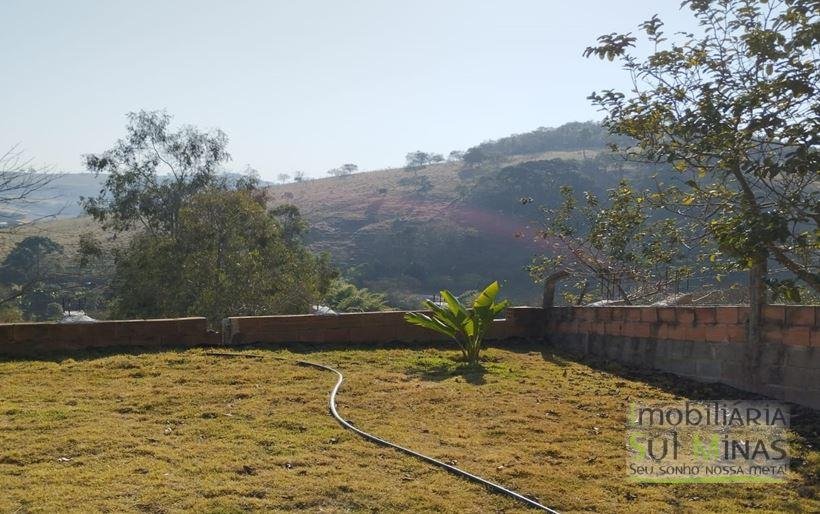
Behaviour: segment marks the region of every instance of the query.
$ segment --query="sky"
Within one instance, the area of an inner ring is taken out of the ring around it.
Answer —
[[[37,164],[61,171],[83,171],[82,154],[102,152],[124,134],[126,112],[163,109],[174,116],[174,124],[191,124],[203,129],[220,128],[230,136],[231,169],[255,168],[267,179],[299,170],[314,178],[343,163],[356,163],[363,170],[403,165],[405,153],[419,149],[447,154],[491,139],[566,122],[601,119],[586,97],[594,90],[628,88],[628,78],[617,63],[582,58],[583,49],[603,33],[636,31],[638,23],[659,13],[669,30],[694,30],[691,13],[679,10],[680,0],[412,0],[220,0],[70,0],[3,0],[0,4],[0,75],[0,150],[18,144]]]

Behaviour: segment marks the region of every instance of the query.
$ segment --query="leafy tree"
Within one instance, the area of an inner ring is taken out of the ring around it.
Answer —
[[[300,183],[304,181],[305,179],[305,173],[302,171],[295,171],[293,177],[294,182]]]
[[[495,316],[505,309],[509,303],[505,300],[496,304],[495,299],[500,289],[498,282],[493,282],[482,291],[474,301],[471,309],[466,308],[461,302],[448,291],[444,290],[440,292],[447,306],[443,308],[431,301],[426,301],[427,307],[432,310],[432,314],[416,313],[406,313],[405,318],[409,323],[433,330],[446,336],[453,338],[460,347],[463,356],[470,366],[476,366],[479,362],[480,353],[483,348],[484,337],[489,329]]]
[[[46,296],[53,298],[53,291],[47,286],[59,272],[61,267],[59,260],[63,252],[63,247],[47,237],[39,236],[29,236],[16,244],[0,265],[0,286],[3,290],[0,304],[19,300],[25,316],[37,316],[43,314],[47,301],[41,305],[37,299]]]
[[[521,134],[516,134],[496,140],[491,140],[470,148],[464,153],[464,162],[470,165],[477,165],[487,162],[495,161],[501,158],[516,155],[536,154],[551,151],[573,151],[600,150],[605,149],[608,141],[626,139],[608,135],[606,129],[598,123],[592,122],[571,122],[556,128],[541,127],[535,130]]]
[[[358,288],[353,284],[340,277],[331,282],[327,292],[322,300],[322,304],[326,305],[337,312],[368,312],[389,310],[384,294],[373,293],[366,288]]]
[[[611,34],[599,37],[597,46],[587,48],[584,55],[619,60],[634,79],[635,88],[628,95],[611,90],[591,94],[591,100],[607,114],[603,125],[614,133],[633,138],[633,143],[619,146],[631,159],[670,163],[681,177],[681,185],[662,191],[658,202],[701,225],[725,257],[753,272],[751,293],[754,306],[766,301],[762,286],[770,257],[815,291],[820,290],[818,239],[818,145],[820,138],[820,69],[816,50],[819,42],[817,0],[687,0],[682,3],[692,11],[703,31],[699,36],[676,34],[671,42],[664,33],[662,21],[656,16],[640,25],[654,51],[644,60],[629,53],[637,38],[629,34]]]
[[[628,304],[643,302],[667,291],[670,281],[692,274],[684,244],[686,234],[673,218],[657,216],[656,210],[643,194],[634,190],[625,180],[608,192],[607,205],[602,205],[597,195],[587,191],[580,202],[572,187],[563,185],[560,189],[562,200],[556,208],[543,208],[545,219],[540,235],[549,245],[549,253],[534,260],[529,270],[535,278],[541,279],[558,272],[573,278],[574,282],[564,296],[568,302],[578,304],[588,301],[602,288],[606,289],[607,296],[618,297]]]
[[[277,179],[283,184],[289,181],[291,177],[290,176],[290,175],[285,173],[281,173],[277,175]]]
[[[97,198],[82,198],[82,204],[86,212],[109,228],[118,231],[140,228],[154,234],[175,234],[179,225],[179,213],[186,201],[198,192],[210,187],[225,186],[224,179],[218,175],[219,167],[231,158],[226,149],[228,138],[221,130],[203,132],[191,126],[185,126],[175,131],[170,130],[171,116],[161,111],[140,111],[127,114],[126,136],[118,140],[112,148],[99,154],[84,155],[87,169],[97,174],[106,173],[105,185]]]
[[[406,168],[409,169],[421,168],[432,164],[442,162],[445,160],[442,154],[434,153],[429,153],[420,151],[416,151],[406,154]]]
[[[301,243],[302,237],[306,232],[308,227],[307,223],[302,217],[300,212],[297,207],[291,204],[282,204],[272,208],[269,213],[271,217],[275,219],[279,226],[283,238],[285,242],[291,245],[295,245]]]
[[[450,161],[459,161],[463,160],[465,152],[458,150],[452,150],[448,155],[447,160]]]
[[[357,164],[347,163],[337,168],[333,168],[326,173],[334,177],[346,177],[359,170]]]
[[[531,208],[521,206],[533,202],[537,205],[554,205],[563,200],[559,192],[561,185],[570,185],[582,190],[603,190],[595,187],[596,183],[578,170],[578,162],[560,159],[525,162],[480,174],[475,184],[468,188],[465,202],[478,208],[491,209],[505,214],[529,217]],[[605,171],[595,169],[601,176],[596,179],[601,186],[610,181]]]
[[[471,166],[479,165],[489,160],[491,156],[485,150],[480,147],[472,147],[467,150],[464,154],[462,160],[467,164]]]
[[[116,316],[132,317],[205,315],[214,323],[230,315],[243,315],[304,313],[324,292],[332,275],[327,258],[314,256],[294,238],[287,235],[278,215],[268,213],[262,203],[248,191],[230,191],[212,190],[197,194],[188,201],[179,213],[176,237],[168,235],[156,236],[145,231],[133,238],[126,249],[119,251],[113,284]],[[285,215],[298,220],[292,212],[288,211]]]
[[[24,319],[44,320],[52,319],[48,304],[56,303],[65,289],[68,281],[65,275],[65,267],[63,261],[63,247],[47,237],[37,236],[30,236],[19,242],[6,257],[0,267],[0,290],[2,294],[0,304],[8,304],[10,311],[16,310],[11,306],[17,306]]]

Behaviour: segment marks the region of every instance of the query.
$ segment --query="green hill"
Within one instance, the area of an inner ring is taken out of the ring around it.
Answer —
[[[419,295],[432,295],[443,287],[459,292],[480,288],[494,278],[503,282],[507,295],[520,302],[534,302],[541,294],[524,269],[534,255],[544,250],[544,242],[537,239],[538,206],[557,204],[560,185],[572,185],[579,189],[601,191],[614,184],[624,174],[611,167],[607,158],[588,150],[586,159],[578,152],[549,152],[535,155],[502,157],[480,166],[470,166],[462,162],[437,164],[420,169],[391,169],[270,187],[271,204],[293,203],[310,223],[309,242],[316,250],[327,251],[351,279],[364,286],[387,293],[394,305],[417,306]]]

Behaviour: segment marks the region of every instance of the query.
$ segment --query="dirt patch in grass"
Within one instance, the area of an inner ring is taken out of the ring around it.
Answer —
[[[664,484],[640,485],[625,481],[625,412],[630,399],[723,398],[750,397],[732,390],[695,384],[661,375],[634,375],[625,370],[577,363],[528,343],[488,350],[483,371],[470,370],[454,360],[458,353],[442,348],[409,349],[390,346],[346,349],[298,346],[274,350],[255,348],[245,352],[265,356],[262,360],[208,356],[203,349],[149,353],[85,354],[63,359],[0,362],[0,512],[111,511],[154,512],[230,512],[252,510],[479,512],[524,511],[519,504],[391,450],[373,445],[344,430],[327,413],[327,395],[336,378],[332,374],[274,359],[300,358],[337,366],[348,378],[339,397],[339,410],[359,427],[501,483],[564,512],[660,512],[817,511],[817,412],[797,410],[793,445],[799,449],[790,481],[780,484]]]

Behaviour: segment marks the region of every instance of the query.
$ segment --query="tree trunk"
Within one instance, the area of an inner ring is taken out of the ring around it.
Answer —
[[[542,297],[542,308],[548,308],[554,306],[554,298],[555,288],[558,282],[570,274],[565,270],[562,270],[551,274],[545,279],[543,296]]]

